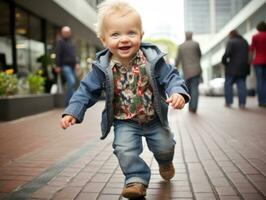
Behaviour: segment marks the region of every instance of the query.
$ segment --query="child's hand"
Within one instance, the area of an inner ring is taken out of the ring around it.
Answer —
[[[76,122],[76,120],[73,116],[69,115],[65,115],[61,120],[61,124],[60,122],[61,128],[65,129],[75,124]]]
[[[177,93],[175,93],[171,95],[166,101],[166,102],[174,108],[177,109],[181,109],[183,108],[185,104],[185,100],[183,96]]]

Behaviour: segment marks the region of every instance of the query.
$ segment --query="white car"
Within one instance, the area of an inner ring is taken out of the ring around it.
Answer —
[[[224,85],[225,79],[223,78],[216,78],[209,81],[209,95],[214,96],[223,96],[224,94]]]
[[[225,78],[215,78],[206,83],[201,83],[199,86],[199,90],[200,94],[208,96],[224,96],[224,86]],[[247,95],[250,96],[255,96],[256,93],[253,85],[249,86],[247,81]],[[237,95],[237,88],[235,83],[233,86],[233,95]]]
[[[225,79],[223,78],[216,78],[211,80],[207,83],[201,83],[199,86],[199,90],[200,94],[208,96],[223,96],[224,94],[224,83]]]

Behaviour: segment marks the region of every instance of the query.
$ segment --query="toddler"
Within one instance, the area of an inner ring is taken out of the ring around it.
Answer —
[[[105,93],[105,109],[103,110],[101,126],[102,130],[102,140],[106,137],[110,131],[112,125],[114,128],[114,138],[113,145],[114,153],[117,157],[121,168],[125,177],[125,185],[122,192],[122,196],[126,198],[138,198],[146,195],[146,189],[149,184],[151,173],[149,166],[139,156],[143,151],[142,137],[145,137],[149,149],[153,154],[159,165],[159,172],[163,179],[169,180],[174,176],[175,172],[172,161],[173,161],[175,143],[172,132],[170,132],[167,118],[168,104],[176,109],[182,109],[186,103],[190,98],[183,80],[180,77],[176,69],[166,63],[164,59],[164,54],[154,45],[141,42],[143,35],[142,24],[140,16],[136,10],[125,0],[107,0],[99,5],[97,31],[98,36],[106,49],[96,54],[96,59],[92,64],[92,71],[82,80],[78,89],[74,94],[70,101],[69,105],[64,112],[61,122],[61,127],[65,129],[74,124],[82,122],[86,109],[95,104],[100,97],[103,90]]]

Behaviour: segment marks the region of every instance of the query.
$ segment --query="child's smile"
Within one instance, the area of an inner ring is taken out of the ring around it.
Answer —
[[[121,50],[128,50],[132,47],[128,46],[123,46],[118,48]]]

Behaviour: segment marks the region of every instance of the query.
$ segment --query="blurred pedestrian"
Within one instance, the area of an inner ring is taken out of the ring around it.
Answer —
[[[65,78],[67,89],[65,99],[65,106],[67,106],[71,97],[73,94],[75,90],[76,77],[75,74],[75,68],[79,68],[79,65],[76,59],[76,54],[74,45],[72,41],[72,37],[71,28],[67,26],[63,26],[61,30],[61,34],[59,38],[56,43],[56,62],[57,68],[56,66],[55,71],[58,73],[62,73],[64,80]]]
[[[257,28],[258,32],[254,35],[253,35],[251,44],[250,49],[252,53],[253,60],[252,63],[255,68],[256,77],[257,85],[258,102],[259,106],[264,107],[266,107],[266,23],[263,21],[257,25]]]
[[[193,113],[196,113],[198,105],[199,93],[198,87],[200,82],[202,78],[201,75],[202,71],[200,62],[201,58],[201,52],[200,48],[199,43],[195,41],[192,39],[193,33],[189,31],[188,30],[185,34],[186,39],[185,42],[180,45],[178,49],[178,54],[176,60],[176,65],[177,67],[181,61],[184,78],[186,80],[186,84],[188,88],[190,96],[191,96],[191,100],[189,103],[189,111]]]
[[[249,51],[249,47],[248,43],[236,30],[232,30],[229,34],[229,38],[226,47],[225,52],[222,58],[222,62],[225,67],[225,82],[224,86],[225,96],[225,103],[226,107],[230,107],[233,103],[233,84],[236,83],[239,103],[239,108],[245,108],[246,102],[247,91],[246,86],[246,77],[250,72]]]
[[[143,34],[141,19],[139,13],[124,0],[108,0],[99,5],[98,20],[98,35],[106,49],[98,53],[92,65],[92,71],[82,80],[79,88],[70,100],[70,104],[64,112],[61,122],[61,127],[65,129],[76,123],[80,123],[84,116],[86,109],[92,106],[100,97],[102,89],[106,94],[106,105],[103,113],[102,124],[102,140],[106,137],[109,132],[112,125],[114,126],[114,139],[113,143],[114,153],[117,157],[121,168],[125,176],[125,185],[122,192],[123,197],[133,199],[145,196],[147,188],[149,184],[151,173],[150,168],[140,156],[143,149],[142,141],[142,137],[145,137],[149,148],[153,153],[159,165],[159,172],[163,179],[169,180],[174,176],[175,172],[173,164],[173,159],[175,142],[172,134],[169,128],[167,117],[168,104],[176,109],[182,109],[189,99],[184,82],[178,74],[177,69],[167,64],[163,58],[164,54],[154,45],[141,42]]]

